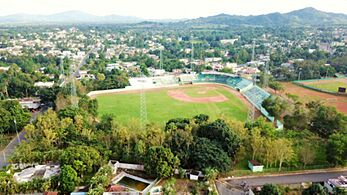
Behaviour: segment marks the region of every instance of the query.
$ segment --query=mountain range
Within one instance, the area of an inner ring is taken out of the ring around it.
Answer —
[[[205,24],[226,25],[230,26],[237,25],[248,25],[271,26],[296,25],[322,25],[343,24],[347,24],[347,15],[343,14],[331,13],[320,11],[311,7],[306,8],[282,14],[277,12],[263,15],[251,16],[239,16],[235,15],[221,14],[214,16],[206,17],[185,21],[186,23]]]
[[[79,11],[71,11],[48,15],[17,14],[0,17],[0,24],[78,24],[83,23],[116,24],[128,24],[146,22],[167,23],[171,23],[189,25],[220,25],[225,26],[246,25],[269,26],[298,25],[320,25],[343,24],[347,24],[347,15],[343,14],[331,13],[320,11],[310,7],[282,14],[277,12],[268,14],[252,16],[242,16],[225,14],[221,14],[213,16],[196,18],[197,19],[163,20],[149,20],[131,16],[122,16],[116,15],[98,16]]]

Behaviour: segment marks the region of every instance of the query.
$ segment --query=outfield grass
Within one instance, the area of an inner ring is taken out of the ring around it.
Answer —
[[[347,83],[340,81],[330,81],[332,82],[318,83],[317,82],[311,83],[304,83],[305,85],[310,86],[315,88],[324,90],[334,92],[338,92],[338,88],[340,87],[344,87],[347,88]]]
[[[163,125],[170,119],[180,117],[191,117],[200,114],[207,114],[213,119],[215,119],[222,116],[245,122],[247,115],[247,106],[233,94],[222,86],[217,86],[209,90],[205,93],[200,93],[206,89],[206,86],[193,86],[178,89],[183,90],[185,93],[193,97],[205,97],[214,96],[222,94],[229,99],[228,101],[216,103],[217,102],[201,103],[193,103],[176,100],[167,95],[168,89],[162,89],[154,91],[147,91],[146,95],[148,118],[149,122],[157,123],[159,125]],[[140,111],[140,95],[137,93],[120,94],[107,94],[96,97],[99,104],[99,116],[109,113],[114,115],[117,121],[123,124],[126,124],[130,122],[139,121]]]

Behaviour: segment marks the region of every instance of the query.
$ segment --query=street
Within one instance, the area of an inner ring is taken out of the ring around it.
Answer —
[[[241,184],[244,182],[246,182],[248,186],[259,186],[270,183],[275,184],[292,184],[306,182],[321,182],[325,181],[330,178],[334,178],[343,175],[347,175],[347,171],[346,169],[342,171],[329,171],[317,173],[312,173],[292,174],[288,174],[280,176],[263,176],[251,178],[235,178],[227,180],[226,181],[230,184],[236,185]]]
[[[19,140],[22,141],[25,140],[25,135],[26,133],[23,129],[20,133],[19,131],[18,137],[16,136],[12,139],[10,143],[8,144],[4,150],[0,152],[0,170],[3,166],[7,166],[10,155],[15,151],[16,146],[20,144]],[[31,123],[36,120],[37,117],[43,113],[49,108],[45,106],[41,108],[40,111],[32,113],[31,120],[30,118],[30,123]],[[19,139],[17,138],[19,137]]]

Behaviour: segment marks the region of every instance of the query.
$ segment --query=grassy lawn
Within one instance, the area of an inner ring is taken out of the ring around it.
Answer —
[[[305,85],[320,89],[333,92],[338,92],[338,88],[340,87],[344,87],[347,88],[347,83],[340,81],[331,81],[333,82],[321,83],[304,83]]]
[[[239,99],[222,86],[216,86],[209,90],[204,94],[199,94],[199,91],[203,91],[207,87],[201,86],[191,86],[193,87],[179,88],[179,89],[184,91],[185,93],[194,97],[203,97],[214,96],[222,94],[229,99],[228,101],[216,103],[217,102],[203,103],[193,103],[176,100],[166,94],[168,91],[173,89],[163,89],[155,91],[150,91],[146,92],[147,109],[149,122],[155,123],[159,125],[163,125],[170,119],[180,117],[191,117],[200,114],[208,114],[213,120],[221,116],[228,117],[241,121],[245,121],[247,116],[247,106]],[[139,121],[140,111],[140,94],[108,94],[96,97],[99,103],[99,116],[109,113],[114,114],[116,120],[122,124],[126,124],[130,122]]]

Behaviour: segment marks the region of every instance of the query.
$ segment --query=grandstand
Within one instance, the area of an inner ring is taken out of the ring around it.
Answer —
[[[253,85],[252,81],[243,78],[236,75],[229,74],[216,72],[205,72],[207,73],[202,73],[197,76],[197,80],[193,81],[199,83],[209,82],[225,84],[236,90],[240,91],[245,98],[252,104],[267,118],[272,122],[274,121],[274,117],[270,116],[266,109],[262,107],[262,102],[267,98],[271,95],[270,94],[259,87]],[[277,121],[277,127],[282,130],[283,126],[280,122],[281,121]]]
[[[179,85],[180,84],[182,85],[187,84],[193,84],[193,81],[196,80],[196,75],[192,74],[182,74],[178,76]]]

